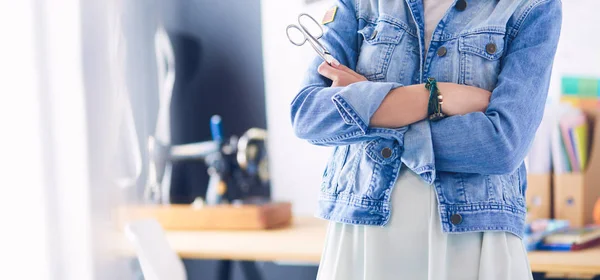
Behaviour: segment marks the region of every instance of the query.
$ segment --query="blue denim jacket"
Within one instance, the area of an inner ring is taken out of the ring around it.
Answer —
[[[560,0],[469,0],[466,9],[461,10],[452,5],[435,29],[428,52],[424,47],[424,25],[422,0],[389,1],[385,0],[340,0],[334,21],[327,24],[322,41],[339,61],[363,75],[369,80],[344,87],[330,87],[331,81],[319,75],[316,70],[322,59],[315,59],[307,73],[304,85],[291,104],[291,118],[296,135],[316,145],[336,146],[323,175],[318,216],[338,222],[369,225],[385,225],[390,215],[390,195],[401,168],[409,168],[436,188],[443,232],[504,231],[523,237],[526,210],[524,197],[527,185],[524,160],[543,114],[562,18]],[[406,85],[423,83],[427,77],[434,77],[439,81],[475,86],[493,92],[487,111],[454,116],[435,122],[424,121],[396,129],[374,127],[369,124],[371,117],[390,90]],[[436,52],[442,47],[447,50],[440,55]]]

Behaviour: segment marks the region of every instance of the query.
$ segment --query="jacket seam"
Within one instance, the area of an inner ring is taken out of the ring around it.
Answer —
[[[337,101],[342,108],[348,116],[352,119],[354,123],[353,124],[357,126],[362,131],[363,135],[367,133],[368,124],[356,113],[356,109],[350,104],[338,93],[339,94],[335,94],[332,98],[332,100],[335,104]],[[343,118],[344,120],[344,116],[340,116]]]
[[[513,234],[522,239],[524,234],[522,230],[518,230],[517,228],[513,227],[494,226],[482,227],[472,226],[474,227],[454,228],[449,228],[448,231],[450,233],[472,232],[485,231],[505,231]]]
[[[345,205],[349,205],[357,207],[375,207],[376,209],[383,208],[385,202],[380,199],[377,200],[362,196],[357,196],[351,193],[347,192],[337,193],[321,192],[320,199],[327,201],[330,201],[337,204],[340,203],[344,203]]]
[[[513,214],[525,214],[524,210],[518,208],[526,208],[523,206],[517,206],[519,205],[514,206],[509,204],[503,203],[491,203],[487,202],[477,203],[470,203],[466,203],[458,204],[440,204],[441,208],[446,211],[455,212],[475,212],[491,210],[505,210]]]
[[[337,221],[344,223],[347,223],[361,225],[378,225],[376,226],[383,225],[381,219],[363,220],[349,219],[341,217],[335,218],[330,215],[320,213],[315,216],[328,220],[332,220]]]
[[[356,132],[351,132],[336,136],[332,137],[323,138],[315,140],[308,140],[309,143],[317,144],[320,143],[324,143],[334,141],[336,141],[345,140],[356,136],[365,135],[361,132],[363,131],[354,131]]]
[[[537,1],[528,6],[525,10],[521,16],[514,25],[511,34],[512,38],[514,39],[518,34],[524,21],[528,18],[534,8],[541,6],[540,5],[548,3],[553,0],[537,0]],[[560,0],[555,0],[558,1]]]
[[[397,20],[390,16],[388,16],[384,14],[385,15],[381,15],[377,18],[372,18],[364,16],[358,16],[358,19],[362,19],[363,20],[369,24],[375,25],[379,22],[385,22],[401,29],[405,32],[414,37],[417,37],[416,31],[411,28],[408,24],[403,22],[404,21]]]
[[[450,33],[452,34],[447,33],[443,34],[439,39],[432,40],[432,42],[445,42],[451,40],[457,39],[462,37],[475,35],[480,34],[487,34],[491,33],[494,34],[503,35],[507,33],[507,28],[500,26],[485,26],[487,27],[482,27],[465,31],[458,33]]]

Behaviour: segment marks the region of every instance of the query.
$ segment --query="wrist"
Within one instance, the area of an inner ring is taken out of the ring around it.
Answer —
[[[443,94],[444,104],[442,108],[443,113],[449,116],[458,115],[462,115],[474,112],[485,112],[489,103],[491,92],[475,87],[451,83],[438,83],[438,86]]]
[[[370,120],[371,121],[370,125],[377,127],[397,128],[417,122],[427,118],[427,109],[429,93],[426,90],[422,83],[415,85],[403,86],[394,89],[388,93]]]
[[[452,86],[451,83],[443,82],[438,82],[438,86],[439,90],[443,93],[443,101],[442,112],[447,115],[452,115],[455,103],[454,101],[454,97],[452,93],[452,90],[450,90],[451,86]]]
[[[436,78],[431,77],[426,80],[425,88],[429,91],[428,106],[428,119],[431,121],[437,121],[442,119],[446,117],[446,115],[442,110],[444,102],[442,92],[440,91]]]

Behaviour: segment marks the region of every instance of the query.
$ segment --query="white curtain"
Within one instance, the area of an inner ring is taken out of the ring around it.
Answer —
[[[47,205],[45,199],[45,189],[44,150],[42,126],[41,101],[38,91],[40,83],[36,67],[36,55],[34,29],[33,0],[0,1],[0,33],[3,38],[0,53],[2,64],[0,68],[0,156],[0,188],[2,192],[2,199],[0,203],[0,219],[3,225],[0,235],[0,279],[18,279],[27,272],[27,279],[44,279],[50,272],[49,259],[48,222],[45,211]]]
[[[0,50],[0,181],[1,190],[0,219],[2,226],[0,233],[0,279],[49,279],[72,280],[99,279],[129,279],[128,257],[119,255],[119,246],[124,242],[114,220],[114,209],[123,204],[120,187],[131,187],[126,182],[135,181],[139,175],[139,149],[136,144],[128,98],[124,84],[124,75],[118,59],[123,53],[118,40],[119,1],[100,1],[56,0],[52,1],[34,0],[2,1],[0,3],[0,34],[3,38]],[[117,175],[114,162],[127,163],[118,170],[131,170]],[[123,143],[131,145],[124,150],[131,153],[116,153],[116,147],[122,147]],[[92,19],[84,17],[91,14],[95,15]]]

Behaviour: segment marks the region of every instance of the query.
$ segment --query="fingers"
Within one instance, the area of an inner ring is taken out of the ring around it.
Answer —
[[[341,65],[341,63],[336,59],[332,57],[331,58],[331,64],[333,67],[337,67]]]
[[[344,65],[341,65],[341,64],[337,67],[336,68],[345,72],[351,75],[357,79],[360,80],[365,80],[367,79],[363,76],[357,73],[351,69]]]
[[[323,76],[332,80],[332,87],[343,86],[347,86],[354,83],[368,80],[365,77],[355,72],[347,67],[343,65],[335,66],[330,65],[326,62],[322,62],[319,66],[317,70]]]
[[[326,77],[333,81],[338,80],[342,74],[345,74],[344,71],[335,68],[331,66],[326,62],[324,62],[319,65],[318,69],[318,73],[325,77]]]
[[[350,75],[355,79],[359,81],[365,81],[366,79],[365,77],[357,73],[351,69],[346,66],[341,64],[337,66],[333,65],[329,65],[328,63],[324,62],[318,67],[318,72],[322,75],[332,80],[338,79],[343,75]]]

